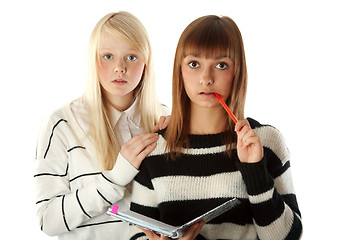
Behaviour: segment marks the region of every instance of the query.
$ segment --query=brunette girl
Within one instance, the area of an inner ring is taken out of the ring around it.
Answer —
[[[244,117],[245,98],[247,85],[247,73],[243,42],[239,29],[230,17],[204,16],[192,22],[182,33],[176,50],[173,75],[173,108],[169,125],[166,130],[161,132],[156,148],[143,162],[134,182],[131,209],[174,226],[179,226],[209,210],[234,197],[242,200],[240,205],[209,222],[194,224],[181,239],[299,239],[302,232],[302,222],[292,182],[288,149],[280,132],[272,126],[264,125],[253,119]],[[168,239],[146,230],[142,233],[136,227],[131,230],[131,239],[141,239],[146,234],[149,239]],[[214,95],[216,91],[226,102],[239,121],[235,124]]]

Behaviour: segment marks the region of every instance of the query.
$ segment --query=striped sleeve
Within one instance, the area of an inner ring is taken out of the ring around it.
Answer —
[[[245,163],[238,163],[238,167],[241,172],[246,185],[253,214],[254,223],[260,239],[299,239],[302,233],[301,215],[297,203],[291,175],[289,159],[290,155],[283,138],[280,132],[276,129],[270,126],[261,126],[254,129],[261,139],[264,150],[264,158],[260,162],[251,164]]]
[[[115,179],[111,179],[111,174],[104,172],[90,173],[94,175],[94,180],[91,184],[79,189],[71,189],[70,183],[77,179],[70,179],[69,173],[71,169],[70,154],[75,149],[69,143],[74,136],[74,131],[69,124],[67,120],[53,114],[43,129],[39,138],[38,142],[34,167],[35,194],[37,218],[42,231],[51,236],[55,236],[72,230],[91,218],[105,212],[108,206],[119,200],[123,197],[125,188],[114,183]],[[127,160],[118,159],[117,165],[121,165]],[[86,151],[85,147],[81,147],[76,150]],[[124,166],[117,166],[116,169],[122,169]]]
[[[134,211],[155,219],[159,219],[159,212],[156,194],[153,187],[151,179],[146,168],[146,163],[147,159],[145,158],[140,168],[140,171],[133,182],[132,197],[130,209]],[[130,226],[129,235],[129,239],[136,240],[147,239],[145,233],[134,226]]]

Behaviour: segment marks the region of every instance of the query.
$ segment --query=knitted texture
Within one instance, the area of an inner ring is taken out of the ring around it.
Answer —
[[[254,120],[249,118],[250,125],[260,137],[264,150],[264,157],[260,162],[252,164],[241,163],[237,157],[236,144],[233,145],[231,158],[225,153],[226,147],[223,142],[224,133],[209,135],[189,135],[190,149],[183,149],[181,157],[175,160],[169,160],[164,152],[166,143],[164,138],[160,136],[156,149],[144,160],[139,173],[136,177],[133,186],[131,209],[145,215],[175,226],[179,226],[213,208],[234,197],[240,199],[242,204],[205,224],[197,239],[299,239],[302,232],[301,216],[297,203],[292,181],[289,158],[289,153],[282,136],[278,130],[271,126],[261,124]],[[132,227],[129,239],[144,239],[144,235],[137,228]]]

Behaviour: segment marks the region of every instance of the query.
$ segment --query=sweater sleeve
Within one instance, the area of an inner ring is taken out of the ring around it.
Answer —
[[[292,181],[289,157],[289,152],[282,136],[278,130],[270,126],[263,126],[255,129],[261,139],[264,150],[264,157],[260,162],[251,164],[238,162],[237,164],[246,185],[252,210],[254,223],[260,239],[299,239],[302,233],[302,228],[301,215],[298,206]]]
[[[156,200],[156,195],[150,176],[147,170],[146,157],[140,168],[140,171],[133,182],[132,192],[132,196],[130,209],[143,215],[159,220],[159,215],[158,204]],[[129,239],[134,240],[147,239],[147,238],[144,232],[134,226],[130,226],[129,235]]]
[[[92,173],[94,181],[83,187],[78,189],[71,189],[71,180],[69,174],[71,167],[71,162],[69,162],[69,143],[74,136],[74,129],[72,129],[67,120],[53,114],[39,137],[34,171],[36,206],[38,221],[42,231],[51,236],[56,236],[74,229],[89,219],[104,213],[109,206],[123,198],[125,189],[125,185],[131,181],[138,172],[133,168],[120,154],[114,167],[111,171]]]

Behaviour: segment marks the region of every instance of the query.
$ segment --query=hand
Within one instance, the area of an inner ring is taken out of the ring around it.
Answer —
[[[255,163],[260,161],[263,157],[263,146],[262,146],[260,138],[250,126],[249,122],[245,119],[241,120],[239,120],[235,127],[235,130],[237,134],[237,153],[239,158],[241,162],[248,163]]]
[[[137,169],[139,169],[140,165],[146,156],[154,150],[156,146],[156,142],[158,139],[158,134],[156,133],[145,133],[147,134],[143,134],[137,135],[130,139],[129,141],[122,145],[120,152],[123,157]]]
[[[166,115],[168,116],[161,116],[158,123],[155,126],[154,131],[156,132],[160,130],[164,129],[168,126],[170,119],[170,115]]]
[[[200,232],[205,222],[201,221],[201,222],[196,223],[191,226],[183,237],[179,238],[179,240],[194,240],[196,237]],[[149,240],[169,240],[169,238],[163,235],[159,235],[151,231],[138,227],[140,229],[144,231]]]

